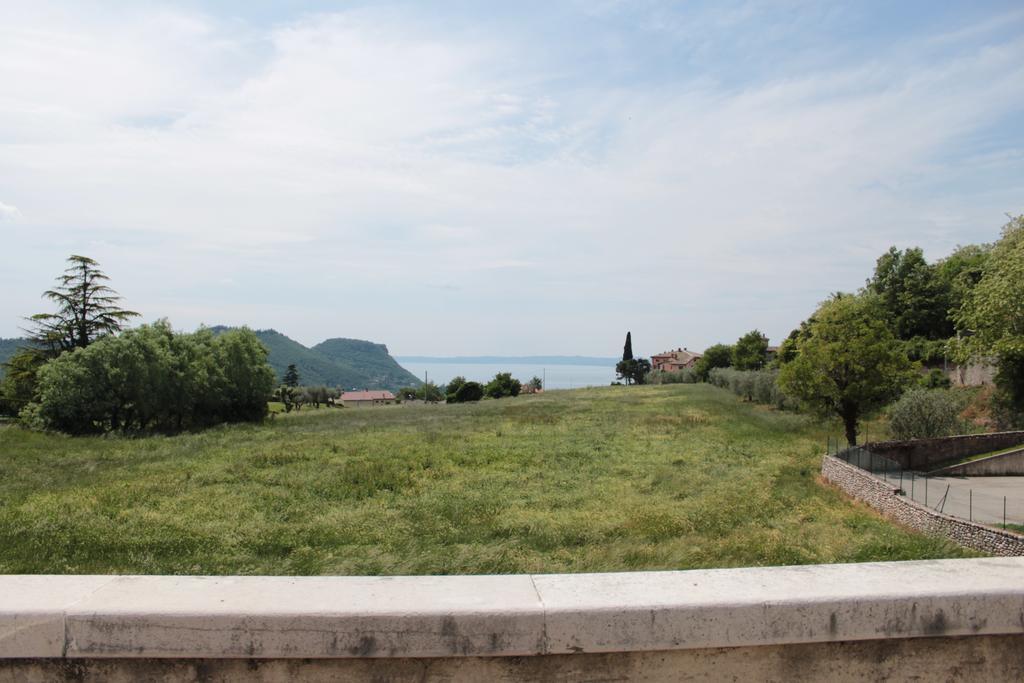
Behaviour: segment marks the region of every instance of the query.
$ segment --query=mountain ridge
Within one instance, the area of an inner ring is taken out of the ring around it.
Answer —
[[[584,356],[576,355],[496,356],[452,356],[448,357],[403,355],[394,357],[398,362],[452,364],[493,364],[497,363],[524,364],[549,363],[555,365],[615,365],[621,358]]]

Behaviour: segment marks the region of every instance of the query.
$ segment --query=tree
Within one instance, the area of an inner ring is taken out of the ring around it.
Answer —
[[[645,384],[647,377],[651,370],[651,365],[649,360],[645,359],[632,359],[620,361],[616,366],[617,379],[625,380],[627,385],[631,384]]]
[[[407,386],[399,389],[396,395],[398,399],[404,401],[419,399],[419,392],[417,388]]]
[[[467,381],[459,385],[456,391],[448,396],[447,402],[452,403],[474,402],[479,401],[483,398],[485,392],[484,388],[480,383],[472,381]]]
[[[543,390],[543,382],[540,377],[534,376],[528,383],[528,385],[533,392],[535,392]]]
[[[993,246],[989,244],[972,245],[960,246],[950,255],[936,264],[938,275],[945,281],[949,291],[950,318],[955,321],[968,295],[981,280]]]
[[[517,397],[521,390],[521,381],[512,378],[511,373],[506,372],[504,373],[497,373],[493,379],[486,385],[485,390],[486,395],[492,398],[500,398],[508,396]]]
[[[694,366],[694,371],[700,381],[707,382],[711,369],[728,367],[732,364],[733,352],[733,347],[725,344],[716,344],[707,348],[701,358],[697,360]]]
[[[278,401],[282,403],[286,413],[290,413],[295,407],[296,388],[283,384],[275,390],[273,397]]]
[[[451,403],[455,402],[455,396],[458,391],[467,381],[464,376],[455,376],[449,381],[445,387],[446,402]]]
[[[46,355],[40,350],[29,346],[18,350],[4,365],[5,372],[0,384],[0,413],[15,415],[33,400],[36,390],[36,376],[39,369],[46,361]]]
[[[109,431],[136,432],[172,432],[224,422],[257,421],[265,417],[275,374],[266,361],[267,351],[253,332],[245,328],[214,337],[207,329],[191,334],[174,334],[164,320],[151,325],[144,325],[116,336],[106,335],[86,347],[50,360],[39,369],[37,398],[21,412],[31,423],[72,434],[102,433]]]
[[[825,416],[837,416],[843,421],[847,441],[852,446],[856,444],[858,424],[862,417],[897,397],[903,388],[914,376],[914,366],[908,359],[884,320],[880,303],[871,295],[852,296],[841,295],[821,304],[807,328],[807,336],[798,338],[796,358],[782,366],[778,381],[783,392],[797,398],[813,410]]]
[[[764,367],[768,358],[768,338],[760,331],[755,329],[739,338],[733,349],[732,366],[739,370],[758,370]]]
[[[428,402],[437,402],[445,399],[445,396],[438,385],[432,382],[427,382],[416,389],[417,398],[421,399]]]
[[[63,351],[86,347],[101,337],[118,333],[125,322],[139,314],[119,307],[120,296],[105,284],[109,279],[98,267],[99,263],[85,256],[73,255],[67,259],[70,265],[57,280],[57,287],[43,293],[43,297],[55,302],[58,308],[57,313],[42,313],[31,316],[30,321],[33,327],[29,332],[34,343],[47,350],[52,358]]]
[[[866,291],[878,295],[893,333],[899,338],[906,340],[918,337],[932,340],[949,338],[954,332],[949,312],[950,306],[950,285],[940,274],[937,268],[927,263],[920,248],[909,248],[902,251],[892,247],[877,260],[874,275],[867,283]]]
[[[1012,413],[1010,422],[1017,422],[1024,413],[1024,216],[1013,217],[1004,227],[1002,236],[992,249],[984,268],[982,277],[975,287],[967,293],[961,309],[955,316],[957,325],[965,334],[954,347],[960,360],[994,358],[997,362],[996,384],[999,392],[999,402]]]
[[[633,355],[631,339],[631,332],[627,331],[624,347],[623,353],[622,360],[625,361],[633,360],[634,356]]]
[[[298,387],[300,382],[300,377],[297,368],[295,364],[289,364],[284,375],[283,382],[284,385],[292,388]]]

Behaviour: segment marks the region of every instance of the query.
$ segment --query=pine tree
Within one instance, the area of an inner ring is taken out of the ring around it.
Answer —
[[[299,374],[295,364],[289,364],[286,370],[283,381],[285,386],[293,388],[299,386]]]
[[[633,360],[634,356],[633,355],[631,340],[631,334],[628,330],[627,332],[622,359],[624,361]]]
[[[53,356],[63,351],[86,347],[100,337],[119,332],[126,321],[140,314],[119,308],[120,295],[104,283],[110,279],[100,270],[96,261],[85,256],[73,255],[68,258],[70,265],[57,280],[57,286],[42,295],[58,304],[57,313],[43,313],[30,316],[34,329],[29,331],[33,342]]]

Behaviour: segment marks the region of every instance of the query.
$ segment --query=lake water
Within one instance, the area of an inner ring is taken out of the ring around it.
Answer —
[[[408,362],[398,361],[401,365],[422,380],[426,371],[430,381],[439,384],[445,384],[453,377],[461,375],[468,380],[485,383],[491,380],[498,372],[510,372],[513,377],[525,383],[535,376],[546,380],[546,389],[566,389],[593,386],[607,386],[616,379],[614,365],[577,365],[510,363],[499,364],[481,363],[466,363]]]

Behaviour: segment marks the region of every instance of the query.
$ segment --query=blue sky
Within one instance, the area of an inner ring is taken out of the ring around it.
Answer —
[[[189,330],[201,323],[274,327],[307,344],[340,335],[385,342],[395,354],[616,354],[629,328],[638,353],[731,340],[757,326],[777,342],[832,291],[856,289],[888,246],[922,245],[930,259],[947,255],[957,244],[994,240],[1008,213],[1024,213],[1024,8],[1018,3],[718,3],[606,2],[440,3],[42,3],[0,7],[0,283],[0,336],[15,336],[23,316],[46,308],[39,298],[72,252],[98,258],[131,308]]]

